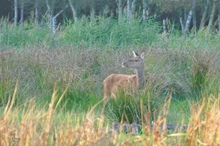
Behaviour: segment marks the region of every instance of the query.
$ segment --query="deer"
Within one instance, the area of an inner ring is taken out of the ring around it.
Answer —
[[[134,92],[137,90],[142,89],[143,89],[145,85],[144,74],[144,50],[140,55],[136,52],[132,50],[133,56],[133,58],[132,58],[127,61],[122,63],[122,67],[132,68],[135,69],[136,73],[136,74],[129,75],[127,74],[112,74],[106,77],[103,82],[102,87],[104,94],[104,109],[109,97],[112,97],[116,99],[116,94],[119,90],[123,90],[127,91],[128,90]]]

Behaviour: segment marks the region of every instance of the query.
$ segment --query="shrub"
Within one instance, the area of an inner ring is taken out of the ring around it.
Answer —
[[[131,94],[126,93],[123,91],[117,93],[117,97],[116,99],[112,98],[108,101],[106,110],[105,112],[107,117],[115,122],[130,123],[137,123],[141,124],[142,122],[146,122],[143,117],[145,113],[149,113],[151,115],[148,115],[150,119],[147,119],[149,123],[149,121],[153,120],[153,115],[155,115],[155,109],[157,113],[158,112],[163,101],[161,99],[161,102],[158,102],[157,97],[151,97],[149,96],[153,96],[148,93],[143,91],[143,92],[140,91],[139,93]]]

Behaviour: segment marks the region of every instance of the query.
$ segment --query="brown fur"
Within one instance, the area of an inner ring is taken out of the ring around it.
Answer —
[[[122,62],[122,67],[126,67],[135,69],[136,73],[135,75],[117,74],[112,74],[107,77],[103,82],[102,88],[104,93],[104,106],[102,110],[102,114],[103,114],[108,100],[108,97],[112,97],[116,99],[116,93],[120,91],[129,92],[134,92],[135,90],[144,88],[144,52],[140,53],[142,54],[140,55],[132,50],[133,54],[133,58],[123,63]]]
[[[118,92],[119,89],[123,89],[127,91],[134,91],[138,85],[137,76],[135,75],[116,74],[112,74],[110,75],[103,81],[103,85],[102,86],[104,94],[104,98],[106,98],[110,96],[116,98],[116,97],[115,93]]]

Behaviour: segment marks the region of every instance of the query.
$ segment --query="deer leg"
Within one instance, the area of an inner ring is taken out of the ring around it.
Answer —
[[[116,99],[116,95],[113,91],[111,94],[112,97]]]

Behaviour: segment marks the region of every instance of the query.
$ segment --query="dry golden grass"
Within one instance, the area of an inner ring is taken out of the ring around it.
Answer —
[[[186,132],[186,143],[189,145],[220,145],[220,95],[217,99],[212,95],[207,98],[204,98],[201,104],[197,105],[193,105],[191,108],[192,112],[191,113],[191,117],[189,125]]]
[[[1,114],[0,129],[0,145],[4,146],[9,145],[16,145],[20,146],[27,145],[35,146],[42,145],[80,145],[84,146],[89,145],[153,145],[188,145],[192,146],[197,145],[220,145],[220,112],[219,108],[220,102],[220,96],[216,97],[212,96],[204,98],[200,103],[191,104],[191,114],[190,121],[185,131],[181,126],[170,133],[169,132],[166,127],[167,121],[166,116],[167,116],[171,98],[164,105],[159,116],[157,118],[153,125],[143,122],[143,132],[135,136],[132,133],[128,134],[115,132],[106,124],[103,116],[96,116],[93,110],[95,107],[89,111],[81,122],[73,118],[73,113],[63,113],[65,117],[59,117],[61,111],[56,110],[58,105],[64,96],[66,89],[60,97],[57,97],[57,90],[54,90],[51,101],[48,105],[44,105],[48,108],[39,108],[33,99],[25,103],[23,107],[15,106],[14,103],[16,96],[17,84],[14,93],[12,97],[4,108],[4,112]],[[147,118],[147,114],[142,117]],[[146,118],[145,121],[149,121]]]

